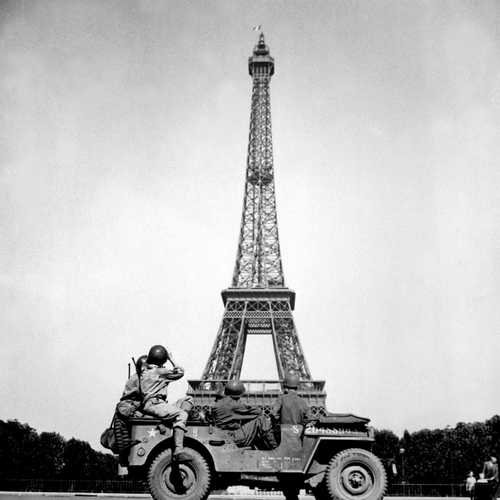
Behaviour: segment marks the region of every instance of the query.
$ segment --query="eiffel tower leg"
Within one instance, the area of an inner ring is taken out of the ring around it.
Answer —
[[[314,415],[324,411],[325,401],[324,382],[312,380],[298,337],[293,318],[294,293],[285,288],[279,290],[265,289],[230,289],[222,292],[225,308],[223,318],[210,356],[201,380],[191,380],[189,393],[194,399],[194,407],[190,417],[199,420],[216,402],[222,382],[233,379],[240,379],[246,344],[248,335],[271,335],[278,374],[278,379],[267,394],[264,380],[251,380],[245,381],[264,383],[259,390],[254,386],[248,390],[247,396],[252,403],[263,408],[272,405],[273,398],[277,397],[276,384],[283,379],[288,371],[295,371],[301,380],[301,396],[305,398]]]
[[[228,318],[224,318],[220,328],[210,356],[203,374],[203,379],[208,380],[213,380],[228,379],[233,361],[242,324],[241,319]]]
[[[237,358],[239,358],[239,367],[240,371],[245,346],[244,331],[244,323],[243,319],[245,306],[245,302],[240,300],[227,302],[222,321],[209,358],[202,376],[203,380],[227,380],[232,378],[234,371],[238,369]]]
[[[282,355],[281,355],[277,337],[275,323],[274,318],[272,321],[272,336],[274,351],[276,362],[278,373],[278,378],[282,381],[285,377],[285,372],[282,360]]]
[[[247,337],[244,318],[242,321],[242,327],[241,327],[233,362],[230,373],[229,378],[233,380],[238,380],[241,376],[242,365],[246,346]]]
[[[285,374],[290,371],[297,373],[302,380],[311,380],[310,372],[304,356],[296,330],[293,319],[290,303],[281,301],[282,302],[276,302],[272,305],[273,313],[272,311],[273,338],[276,347],[278,371],[281,367],[280,378],[284,378]]]

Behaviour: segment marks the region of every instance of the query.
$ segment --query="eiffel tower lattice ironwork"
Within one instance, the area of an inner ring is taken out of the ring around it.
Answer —
[[[275,66],[262,32],[247,65],[253,82],[245,189],[241,227],[235,267],[231,287],[221,292],[225,309],[221,324],[201,380],[190,382],[190,393],[195,399],[195,413],[210,407],[225,381],[240,379],[247,335],[272,335],[279,381],[245,381],[248,401],[267,408],[279,392],[281,383],[288,372],[295,372],[301,379],[299,391],[316,413],[324,412],[326,395],[323,391],[324,381],[313,381],[299,341],[292,314],[295,303],[295,293],[285,286],[278,233],[273,162],[270,96],[270,82]]]

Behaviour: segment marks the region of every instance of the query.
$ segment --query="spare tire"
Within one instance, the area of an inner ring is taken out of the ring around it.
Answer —
[[[387,485],[387,480],[384,466],[378,458],[370,452],[364,449],[352,448],[340,452],[332,458],[327,467],[324,479],[329,498],[332,500],[381,500],[385,493]]]

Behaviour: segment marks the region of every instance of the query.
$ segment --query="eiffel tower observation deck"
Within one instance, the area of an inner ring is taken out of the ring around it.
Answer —
[[[275,64],[261,31],[258,41],[248,62],[249,73],[252,78],[252,92],[249,139],[243,209],[237,254],[231,286],[221,292],[225,309],[220,327],[201,379],[189,381],[189,394],[194,397],[195,403],[191,417],[197,419],[212,407],[227,381],[240,379],[248,335],[271,335],[278,375],[278,380],[242,380],[246,388],[244,398],[249,404],[260,406],[268,412],[275,399],[282,391],[283,378],[291,371],[300,377],[299,393],[308,403],[314,414],[325,414],[325,402],[324,381],[313,381],[302,349],[294,322],[295,292],[285,286],[279,239],[275,193],[270,100],[270,81],[275,69]]]

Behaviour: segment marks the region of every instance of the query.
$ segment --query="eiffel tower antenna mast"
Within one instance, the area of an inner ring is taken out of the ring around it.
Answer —
[[[275,70],[275,64],[265,40],[263,31],[259,26],[254,29],[259,31],[258,41],[248,61],[248,68],[252,81],[251,110],[244,197],[241,224],[236,258],[231,287],[221,292],[225,308],[221,324],[201,380],[190,382],[190,392],[195,398],[195,408],[208,404],[223,382],[240,378],[247,337],[249,335],[271,335],[279,379],[275,381],[247,381],[247,392],[260,405],[268,404],[269,391],[276,391],[288,371],[293,371],[300,376],[302,394],[317,413],[324,411],[325,395],[322,381],[313,381],[299,341],[292,314],[295,303],[295,293],[285,286],[279,239],[275,191],[270,98],[270,82]],[[256,391],[248,390],[251,385],[261,387]]]

